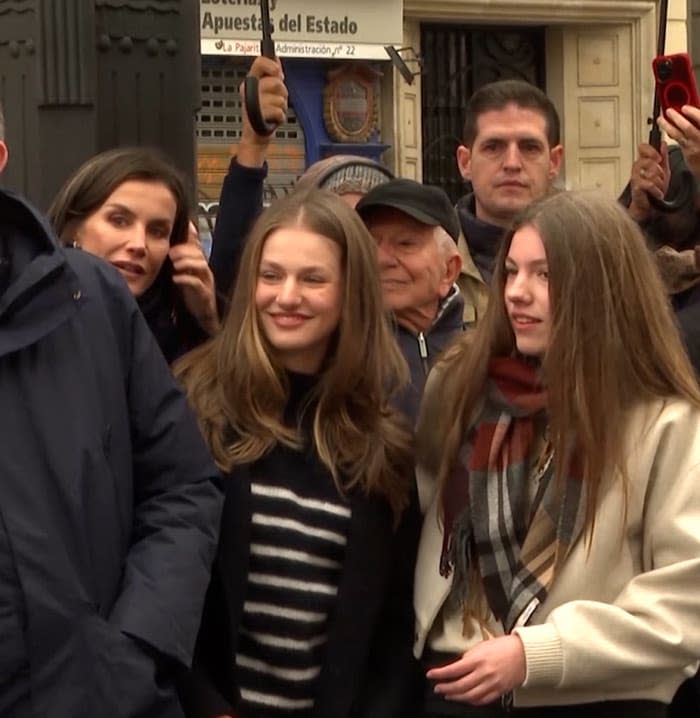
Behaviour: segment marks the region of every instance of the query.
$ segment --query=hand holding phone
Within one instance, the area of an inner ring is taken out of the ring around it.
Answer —
[[[680,113],[683,106],[688,105],[700,107],[700,100],[690,57],[686,52],[674,54],[657,56],[652,63],[660,105],[667,119],[666,110],[673,109]]]

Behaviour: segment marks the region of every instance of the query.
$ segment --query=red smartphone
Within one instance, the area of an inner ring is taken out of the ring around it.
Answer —
[[[684,104],[700,107],[700,101],[691,60],[687,52],[674,54],[657,56],[652,62],[652,66],[661,108],[665,111],[672,108],[680,113],[681,108]]]

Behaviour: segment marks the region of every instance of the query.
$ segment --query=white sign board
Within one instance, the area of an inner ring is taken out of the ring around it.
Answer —
[[[328,59],[387,59],[384,45],[402,45],[403,0],[355,0],[345,3],[322,0],[270,0],[270,15],[276,52],[281,57],[306,57]],[[259,0],[200,0],[200,30],[202,54],[255,55],[260,54],[261,22]]]

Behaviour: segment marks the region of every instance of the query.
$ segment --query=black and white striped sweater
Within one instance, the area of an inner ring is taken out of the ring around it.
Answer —
[[[310,714],[314,704],[315,689],[322,665],[330,615],[335,603],[346,546],[350,507],[339,493],[330,474],[311,450],[299,451],[279,446],[251,468],[251,537],[248,582],[239,634],[237,654],[234,659],[243,715],[259,718],[288,715],[297,718]]]

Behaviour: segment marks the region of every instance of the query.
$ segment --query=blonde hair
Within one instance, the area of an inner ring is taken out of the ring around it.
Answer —
[[[509,356],[517,350],[504,303],[504,263],[514,234],[522,227],[533,226],[541,237],[548,263],[551,322],[549,345],[541,364],[548,391],[548,411],[555,456],[566,456],[571,437],[575,437],[584,480],[588,485],[587,522],[592,527],[599,488],[606,472],[617,469],[626,479],[625,446],[626,412],[637,402],[658,398],[682,397],[700,407],[700,390],[682,342],[656,266],[638,227],[615,201],[590,193],[562,192],[534,203],[517,220],[504,240],[496,261],[492,292],[483,322],[463,338],[444,356],[424,405],[418,437],[419,460],[436,473],[443,483],[455,461],[481,399],[491,357]],[[559,476],[568,467],[557,465]]]
[[[307,193],[295,193],[275,203],[260,216],[247,241],[230,309],[220,333],[213,341],[187,355],[175,367],[176,376],[180,379],[196,412],[205,437],[220,468],[227,472],[237,465],[252,462],[267,454],[277,443],[299,448],[301,440],[298,428],[284,425],[283,414],[289,391],[287,375],[262,331],[254,297],[263,247],[270,233],[286,227],[301,227],[330,239],[341,247],[344,281],[341,319],[328,350],[313,397],[313,438],[316,451],[342,492],[355,487],[387,497],[396,517],[407,504],[413,480],[412,436],[396,411],[389,406],[390,397],[408,380],[407,367],[399,351],[383,309],[374,242],[357,214],[335,195],[325,190],[312,190]]]

